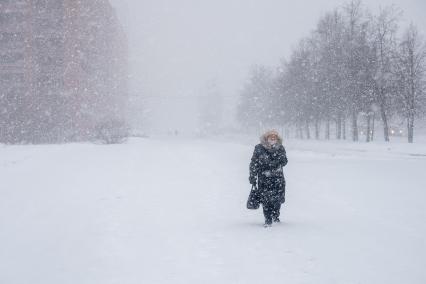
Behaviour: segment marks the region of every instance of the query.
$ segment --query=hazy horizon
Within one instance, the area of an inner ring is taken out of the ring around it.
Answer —
[[[197,128],[197,97],[208,82],[216,81],[226,104],[226,122],[233,123],[232,115],[239,89],[243,84],[250,66],[254,64],[277,66],[282,58],[287,58],[298,41],[316,27],[316,23],[321,15],[348,2],[339,0],[303,1],[281,1],[277,0],[263,1],[250,0],[218,1],[207,1],[185,0],[180,1],[112,0],[128,36],[131,77],[130,88],[131,94],[143,101],[144,115],[139,117],[147,131],[157,130],[163,132],[174,128],[188,133]],[[402,25],[414,22],[424,35],[426,30],[426,20],[422,14],[426,7],[426,3],[419,0],[403,1],[383,0],[379,2],[370,0],[362,2],[374,12],[381,6],[395,4],[404,11]]]

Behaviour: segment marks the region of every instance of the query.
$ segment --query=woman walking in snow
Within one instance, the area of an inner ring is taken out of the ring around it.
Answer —
[[[282,144],[282,140],[277,131],[272,130],[267,132],[260,137],[260,144],[256,145],[251,159],[250,168],[250,174],[249,181],[255,187],[257,183],[257,188],[265,219],[265,227],[271,226],[273,222],[280,222],[279,218],[281,205],[285,202],[285,180],[283,172],[283,168],[288,162],[285,149]]]

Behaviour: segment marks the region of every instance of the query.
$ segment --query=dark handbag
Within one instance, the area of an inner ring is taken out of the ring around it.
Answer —
[[[260,196],[258,191],[256,187],[253,185],[250,192],[247,202],[247,209],[251,209],[254,210],[259,208],[260,204]]]

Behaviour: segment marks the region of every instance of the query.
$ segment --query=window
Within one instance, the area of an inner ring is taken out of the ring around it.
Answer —
[[[23,63],[24,55],[23,53],[11,53],[1,54],[0,52],[0,64],[16,64]]]
[[[15,12],[11,13],[4,13],[0,14],[0,25],[4,26],[9,25],[18,25],[23,23],[25,18],[24,19],[24,14],[19,12]]]
[[[24,35],[21,33],[20,33],[1,32],[0,33],[0,45],[10,44],[11,43],[15,43],[24,42]]]
[[[20,84],[24,83],[24,75],[19,73],[5,73],[7,74],[2,74],[1,78],[0,83],[5,84],[12,85],[12,83],[16,84]]]

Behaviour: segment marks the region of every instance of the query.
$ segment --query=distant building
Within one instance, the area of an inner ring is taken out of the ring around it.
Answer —
[[[13,143],[27,142],[32,143],[43,143],[87,140],[96,137],[98,129],[107,123],[118,125],[124,121],[127,93],[127,40],[114,11],[108,0],[0,0],[0,142]]]

